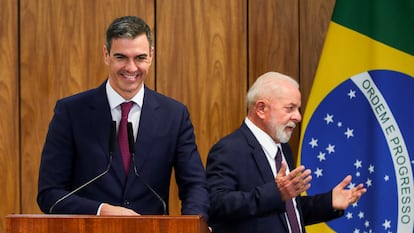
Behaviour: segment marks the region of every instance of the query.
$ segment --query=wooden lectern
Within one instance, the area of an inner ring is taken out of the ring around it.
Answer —
[[[55,215],[33,214],[14,214],[6,216],[6,233],[209,233],[208,227],[203,217],[191,215],[179,216],[140,216],[136,217],[106,216],[80,215]]]

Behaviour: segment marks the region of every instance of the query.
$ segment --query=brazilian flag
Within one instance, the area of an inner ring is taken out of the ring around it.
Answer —
[[[303,118],[300,148],[299,162],[312,170],[312,185],[306,195],[312,195],[330,190],[338,184],[349,173],[353,178],[349,189],[362,182],[367,189],[367,193],[356,203],[347,208],[343,217],[328,222],[307,227],[307,232],[335,232],[362,233],[366,232],[409,233],[413,232],[414,214],[414,181],[413,176],[414,154],[414,0],[337,0],[306,109]]]

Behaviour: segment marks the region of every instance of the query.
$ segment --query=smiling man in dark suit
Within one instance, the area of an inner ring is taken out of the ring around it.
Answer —
[[[361,183],[350,190],[344,189],[351,181],[351,175],[347,177],[329,192],[314,196],[299,196],[310,187],[311,171],[301,166],[295,169],[291,150],[288,144],[292,132],[301,119],[300,109],[301,103],[301,96],[298,83],[293,79],[285,75],[274,72],[270,72],[259,77],[249,90],[246,99],[248,112],[247,116],[239,129],[220,140],[210,150],[207,161],[207,179],[209,184],[210,198],[210,224],[213,228],[214,233],[304,233],[306,225],[329,220],[343,215],[345,209],[351,204],[356,202],[366,190]]]
[[[114,20],[107,30],[106,43],[103,50],[105,63],[109,68],[108,79],[99,87],[57,101],[44,146],[40,166],[37,201],[42,212],[49,213],[115,215],[168,214],[168,210],[162,203],[168,204],[171,173],[174,168],[179,191],[179,196],[182,202],[182,214],[203,215],[206,219],[209,203],[205,173],[195,141],[193,126],[187,108],[182,104],[147,88],[144,83],[151,65],[154,51],[151,30],[141,18],[126,16]],[[120,142],[110,136],[111,122],[115,121],[118,133],[120,126],[123,102],[131,108],[125,111],[125,119],[132,124],[132,147],[135,153],[131,154],[127,151],[121,151]],[[109,165],[109,170],[104,175],[72,194],[67,194],[106,171]],[[114,142],[113,153],[108,150]]]

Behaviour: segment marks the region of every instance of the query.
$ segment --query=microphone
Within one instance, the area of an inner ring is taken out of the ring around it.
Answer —
[[[61,202],[87,186],[100,178],[109,172],[112,163],[114,148],[115,148],[116,130],[116,121],[112,121],[111,123],[110,130],[109,141],[109,145],[108,150],[109,148],[109,160],[107,168],[104,171],[82,185],[70,192],[63,196],[59,199],[51,206],[49,210],[49,214],[53,213],[53,209]]]
[[[137,168],[135,162],[135,147],[133,130],[132,123],[128,121],[127,126],[128,140],[129,150],[131,154],[133,167],[134,171],[135,174],[146,187],[158,198],[162,205],[163,209],[163,215],[167,215],[167,210],[165,201],[162,198],[145,180],[141,177],[137,170]]]

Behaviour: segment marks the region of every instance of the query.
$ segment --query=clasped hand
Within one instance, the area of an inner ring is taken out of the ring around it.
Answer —
[[[282,200],[285,201],[293,198],[299,195],[310,188],[310,181],[312,180],[311,173],[310,169],[305,169],[303,165],[293,170],[288,174],[286,174],[287,166],[286,162],[282,162],[281,168],[279,170],[275,179],[275,181],[280,192]]]
[[[111,215],[122,216],[139,216],[140,214],[130,209],[124,207],[111,205],[106,203],[104,203],[101,208],[100,215],[105,216]]]

